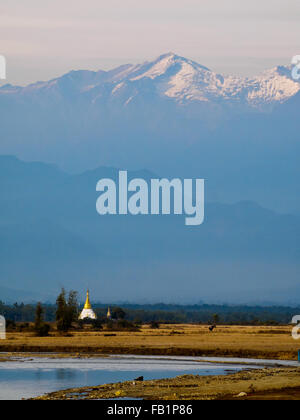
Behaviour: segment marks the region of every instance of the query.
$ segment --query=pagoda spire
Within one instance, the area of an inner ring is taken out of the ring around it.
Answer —
[[[89,295],[89,290],[87,290],[86,303],[85,301],[84,309],[89,309],[93,308],[91,306]]]
[[[80,320],[87,319],[95,320],[97,317],[92,308],[90,301],[90,297],[89,290],[87,290],[87,292],[86,301],[83,309],[79,317]]]

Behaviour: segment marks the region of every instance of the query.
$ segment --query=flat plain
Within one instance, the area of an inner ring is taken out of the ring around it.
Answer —
[[[297,354],[300,347],[300,342],[291,337],[292,326],[219,326],[211,333],[206,325],[165,324],[159,329],[151,329],[148,325],[143,326],[139,332],[110,332],[105,330],[96,332],[87,330],[73,332],[65,336],[52,333],[49,337],[39,338],[30,333],[7,333],[7,340],[0,340],[0,352],[17,353],[15,352],[27,353],[46,352],[51,353],[86,354],[119,354],[158,355],[213,356],[260,358],[287,360],[297,360]]]

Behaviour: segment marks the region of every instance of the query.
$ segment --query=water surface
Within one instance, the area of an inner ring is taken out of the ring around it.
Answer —
[[[78,387],[93,386],[109,383],[133,380],[137,377],[144,376],[145,380],[170,378],[185,374],[202,375],[221,375],[249,368],[255,368],[276,363],[287,364],[292,364],[297,362],[284,362],[244,359],[207,358],[195,357],[142,356],[113,356],[85,359],[61,358],[55,359],[45,355],[43,357],[21,358],[11,361],[0,363],[0,400],[13,400],[32,397],[59,390]]]

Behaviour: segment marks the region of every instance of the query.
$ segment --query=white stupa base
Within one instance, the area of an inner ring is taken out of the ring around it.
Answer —
[[[93,310],[91,309],[83,309],[83,310],[80,315],[79,318],[79,320],[90,319],[94,320],[98,318],[97,317]]]

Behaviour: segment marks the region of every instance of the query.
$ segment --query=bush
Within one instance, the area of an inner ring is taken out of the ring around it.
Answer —
[[[49,324],[42,324],[37,328],[35,329],[35,333],[37,337],[45,337],[49,336],[49,333],[51,329]]]
[[[14,321],[7,319],[6,322],[6,329],[7,331],[11,331],[16,329],[16,323]]]
[[[110,331],[125,331],[136,332],[140,331],[140,328],[135,323],[125,320],[120,320],[116,322],[108,322],[106,326],[106,329]]]
[[[19,332],[28,332],[32,331],[32,328],[31,328],[29,323],[21,323],[23,324],[18,324],[16,327],[16,331]]]
[[[99,331],[97,330],[102,330],[103,328],[101,320],[95,319],[97,320],[93,320],[92,322],[92,326],[94,330]]]

